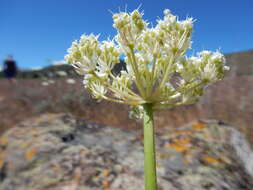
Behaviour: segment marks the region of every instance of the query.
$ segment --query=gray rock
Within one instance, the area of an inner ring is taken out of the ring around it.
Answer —
[[[0,190],[99,190],[103,189],[118,190],[143,190],[143,160],[142,131],[124,130],[118,129],[88,121],[78,119],[66,114],[46,114],[22,123],[6,132],[0,139]],[[245,163],[236,153],[241,153],[234,145],[234,136],[231,137],[231,130],[228,126],[220,125],[213,121],[211,122],[201,122],[190,124],[183,129],[157,131],[156,137],[157,151],[157,169],[159,190],[253,190],[252,179]]]

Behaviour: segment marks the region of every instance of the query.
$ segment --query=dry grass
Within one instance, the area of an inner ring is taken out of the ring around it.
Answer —
[[[91,99],[87,92],[83,89],[80,77],[74,84],[68,84],[65,79],[57,79],[54,83],[47,86],[42,86],[42,80],[38,79],[28,80],[19,80],[17,85],[13,86],[9,84],[7,80],[0,80],[0,133],[4,131],[18,122],[37,115],[47,112],[59,113],[60,112],[70,113],[76,116],[113,126],[130,129],[134,129],[141,127],[139,123],[128,118],[128,107],[108,102],[97,102]],[[156,112],[155,119],[157,127],[179,127],[194,120],[205,119],[216,119],[224,121],[238,127],[246,135],[253,145],[252,135],[253,111],[253,76],[235,76],[233,75],[214,85],[208,88],[205,95],[199,103],[195,105],[185,106],[174,108],[170,110]]]

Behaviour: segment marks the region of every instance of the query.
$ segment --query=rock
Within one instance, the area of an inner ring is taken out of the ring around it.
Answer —
[[[67,76],[67,73],[64,71],[60,71],[62,70],[58,71],[55,73],[59,76],[63,77]]]
[[[76,83],[75,79],[69,78],[67,80],[66,78],[66,83],[71,84],[75,84]]]
[[[236,152],[240,157],[240,158],[243,162],[246,167],[245,167],[248,173],[252,176],[253,176],[253,153],[249,145],[246,141],[245,139],[246,139],[245,135],[244,135],[236,130],[234,129],[232,129],[232,133],[231,136],[230,141]]]
[[[47,114],[24,122],[6,132],[0,139],[0,190],[99,190],[103,189],[118,190],[143,190],[143,162],[142,131],[134,130],[125,130],[111,127],[89,121],[78,119],[66,114]],[[251,174],[247,168],[249,160],[242,159],[235,153],[241,153],[235,145],[236,138],[230,127],[215,121],[203,121],[187,125],[183,128],[172,130],[166,128],[156,133],[157,157],[157,169],[159,190],[251,190],[253,187]]]

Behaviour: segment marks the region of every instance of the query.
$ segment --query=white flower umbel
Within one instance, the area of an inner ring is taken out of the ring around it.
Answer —
[[[131,13],[121,12],[113,15],[114,25],[118,33],[113,40],[98,42],[98,36],[92,35],[82,35],[80,41],[74,41],[65,58],[68,63],[73,65],[79,74],[85,75],[89,75],[88,80],[85,76],[85,87],[88,88],[95,98],[100,98],[115,102],[136,106],[152,102],[154,109],[196,102],[202,93],[204,88],[210,83],[220,80],[223,76],[225,68],[225,60],[223,55],[218,52],[203,51],[197,54],[197,57],[186,57],[185,54],[191,45],[191,36],[193,24],[193,19],[189,18],[181,21],[168,10],[164,10],[164,18],[157,21],[156,27],[148,27],[148,23],[142,19],[143,14],[136,10]],[[114,65],[119,62],[120,56],[124,57],[128,69],[117,76],[111,73]],[[180,82],[175,85],[171,80],[176,77]]]
[[[82,35],[80,41],[74,41],[65,58],[67,62],[73,66],[79,74],[84,75],[84,86],[90,91],[94,98],[108,100],[114,102],[131,105],[133,109],[133,114],[137,114],[144,119],[144,146],[147,153],[145,159],[145,170],[151,171],[145,177],[146,185],[146,189],[156,189],[155,173],[154,150],[152,137],[153,133],[153,110],[187,104],[196,102],[203,93],[203,89],[211,83],[222,79],[226,69],[224,56],[218,52],[203,51],[197,54],[197,56],[187,57],[186,52],[191,46],[191,37],[193,25],[193,18],[188,18],[184,20],[180,20],[168,10],[165,10],[163,19],[157,21],[157,25],[151,28],[148,23],[142,19],[144,14],[135,9],[132,13],[121,12],[113,15],[114,27],[117,31],[117,35],[111,40],[99,42],[98,36],[92,35]],[[119,61],[120,57],[123,57],[127,68],[117,75],[112,71],[114,67]]]

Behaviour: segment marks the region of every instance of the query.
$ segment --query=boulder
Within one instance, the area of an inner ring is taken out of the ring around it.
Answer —
[[[0,190],[99,190],[103,189],[112,190],[143,190],[143,155],[142,130],[128,130],[120,129],[77,118],[67,114],[46,114],[21,123],[4,133],[0,139]],[[158,184],[160,190],[253,190],[253,184],[250,169],[244,159],[237,153],[243,154],[244,150],[241,150],[236,142],[245,143],[240,135],[237,141],[238,132],[225,124],[214,121],[199,121],[175,130],[167,128],[157,131],[156,135]]]

